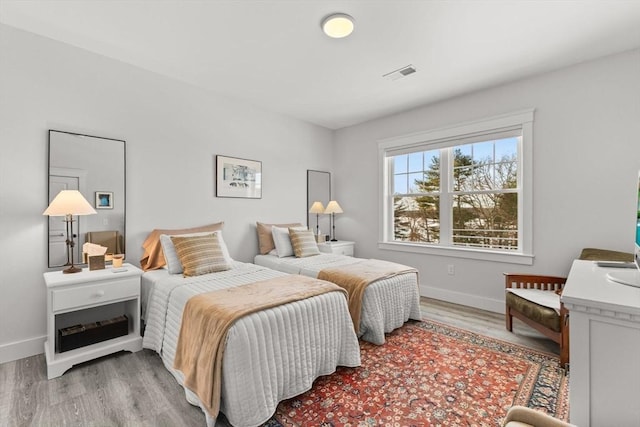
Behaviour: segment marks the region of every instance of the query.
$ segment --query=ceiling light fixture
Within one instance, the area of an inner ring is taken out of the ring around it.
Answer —
[[[349,15],[341,13],[336,13],[327,16],[322,20],[321,27],[326,35],[333,38],[343,38],[348,36],[354,31],[354,19]]]

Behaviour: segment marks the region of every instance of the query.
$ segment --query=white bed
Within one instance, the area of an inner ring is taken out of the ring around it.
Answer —
[[[315,378],[335,372],[337,366],[358,366],[360,362],[359,346],[348,311],[346,299],[342,293],[330,292],[319,296],[261,311],[241,318],[229,330],[223,361],[221,410],[233,426],[257,426],[267,421],[273,414],[279,401],[295,396],[310,389]],[[166,269],[148,271],[142,276],[143,317],[147,323],[142,345],[159,353],[166,367],[182,386],[183,380],[181,372],[174,370],[173,365],[184,305],[190,297],[200,293],[251,283],[283,275],[277,271],[247,263],[233,262],[233,268],[227,271],[185,278],[180,274],[169,274]],[[186,388],[187,401],[202,407],[197,397]],[[215,420],[204,410],[208,427],[215,425]]]
[[[409,319],[420,320],[419,290],[416,273],[398,275],[373,282],[366,289],[363,297],[359,331],[358,336],[369,342],[380,345],[385,342],[384,334],[400,327]],[[363,261],[362,259],[341,255],[323,253],[318,255],[298,258],[292,256],[280,257],[274,254],[257,255],[254,260],[255,264],[290,274],[300,274],[316,278],[322,269],[352,264]]]

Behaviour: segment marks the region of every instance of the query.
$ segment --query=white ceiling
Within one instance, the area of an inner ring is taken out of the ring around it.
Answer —
[[[333,129],[337,129],[464,93],[614,53],[640,47],[640,1],[566,1],[478,0],[474,1],[344,0],[201,0],[83,0],[0,0],[0,22],[57,40],[274,111]],[[333,11],[351,14],[356,20],[355,32],[347,39],[330,39],[321,32],[320,21]],[[418,72],[396,81],[385,80],[381,75],[412,63]]]

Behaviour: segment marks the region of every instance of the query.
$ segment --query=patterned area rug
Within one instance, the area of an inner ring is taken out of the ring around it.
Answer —
[[[357,368],[339,368],[334,374],[318,378],[309,392],[280,403],[274,416],[265,426],[371,426],[376,425],[407,426],[499,426],[510,405],[518,404],[541,410],[564,420],[568,420],[568,378],[560,368],[559,357],[431,321],[412,322],[387,335],[387,342],[381,347],[361,341],[362,366]]]

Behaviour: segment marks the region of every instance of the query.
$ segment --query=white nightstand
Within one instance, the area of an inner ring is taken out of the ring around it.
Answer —
[[[349,241],[328,241],[317,245],[321,253],[329,253],[350,256],[354,256],[355,246],[355,242]]]
[[[44,345],[47,368],[47,374],[49,379],[61,376],[64,372],[76,364],[123,350],[134,352],[142,350],[142,339],[140,333],[140,278],[142,271],[136,267],[125,263],[122,268],[115,269],[111,267],[101,270],[90,271],[86,267],[82,272],[71,274],[64,274],[60,271],[43,273],[47,289],[47,340]],[[58,352],[58,330],[76,325],[84,325],[114,319],[124,315],[128,318],[128,334],[63,352]]]

